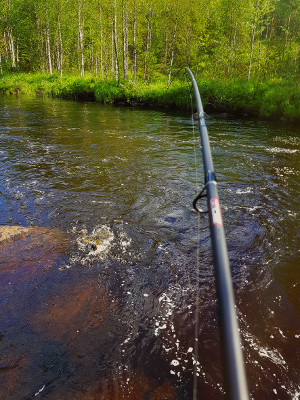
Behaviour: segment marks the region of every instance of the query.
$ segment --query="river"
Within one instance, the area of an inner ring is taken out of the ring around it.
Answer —
[[[15,400],[39,398],[54,400],[167,399],[192,399],[193,383],[197,379],[199,399],[224,399],[224,387],[220,356],[217,307],[208,218],[193,211],[192,202],[203,186],[203,172],[198,128],[188,113],[105,106],[97,104],[55,100],[2,97],[0,101],[0,225],[34,226],[57,229],[69,238],[71,245],[51,263],[51,267],[32,274],[1,284],[0,323],[0,400]],[[207,121],[229,253],[249,389],[253,399],[298,399],[300,395],[300,317],[299,313],[300,259],[299,187],[300,183],[300,131],[286,122],[269,122],[212,115]],[[197,334],[199,345],[198,361],[194,372],[194,324],[196,311],[200,322]],[[1,271],[9,270],[13,264],[10,258],[0,263]],[[200,309],[195,308],[197,295]]]

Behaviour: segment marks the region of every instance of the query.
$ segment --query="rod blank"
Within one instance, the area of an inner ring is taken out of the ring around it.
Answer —
[[[225,379],[226,391],[230,400],[248,400],[249,396],[246,377],[237,319],[230,266],[229,263],[227,247],[220,206],[210,146],[207,128],[205,123],[203,107],[197,83],[190,69],[186,67],[192,81],[199,117],[199,126],[202,148],[202,152],[205,175],[205,182],[207,197],[207,201],[210,219],[210,226],[214,259],[217,293],[218,298],[219,316],[222,349],[223,355],[223,366]]]

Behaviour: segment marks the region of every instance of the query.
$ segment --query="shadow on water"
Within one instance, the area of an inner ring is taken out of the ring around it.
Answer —
[[[192,399],[193,380],[197,379],[199,392],[204,399],[223,399],[224,395],[210,239],[207,218],[193,213],[191,204],[202,183],[202,165],[197,134],[193,135],[193,123],[189,117],[156,111],[137,110],[63,101],[14,99],[0,99],[1,178],[0,183],[0,225],[34,227],[10,240],[0,241],[0,284],[1,288],[0,319],[0,399],[7,400],[42,398],[51,400],[168,399]],[[299,395],[299,256],[299,208],[300,134],[293,126],[277,127],[265,122],[226,119],[212,115],[208,124],[223,213],[250,391],[253,399],[297,399]],[[195,312],[199,313],[199,356],[194,377]],[[201,306],[196,310],[196,295]]]

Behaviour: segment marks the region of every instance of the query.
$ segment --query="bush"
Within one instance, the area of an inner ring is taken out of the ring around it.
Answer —
[[[5,94],[24,94],[32,96],[49,96],[67,99],[96,101],[104,103],[118,103],[122,101],[129,105],[139,103],[145,105],[159,107],[167,106],[186,110],[190,108],[190,102],[191,82],[184,77],[173,79],[171,86],[167,89],[167,79],[160,77],[147,83],[140,81],[134,82],[118,82],[114,80],[101,80],[90,74],[83,77],[76,75],[66,75],[61,78],[57,73],[50,75],[38,73],[32,74],[18,73],[20,74],[3,75],[0,80],[0,93]],[[244,113],[275,118],[286,117],[290,119],[300,119],[300,96],[299,85],[293,82],[280,80],[265,82],[233,80],[229,81],[199,79],[198,84],[204,108],[209,112],[217,111],[234,113],[239,114]]]

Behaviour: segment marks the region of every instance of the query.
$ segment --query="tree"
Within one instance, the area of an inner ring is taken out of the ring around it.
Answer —
[[[78,0],[78,38],[79,58],[79,66],[80,76],[84,76],[84,48],[83,44],[84,28],[84,24],[83,5],[83,0]]]
[[[132,0],[88,0],[0,0],[0,71],[10,70],[31,71],[40,70],[51,74],[55,71],[77,73],[83,76],[87,70],[103,77],[127,80],[131,78],[135,81],[139,77],[146,81],[153,76],[164,74],[170,82],[174,69],[189,65],[198,74],[212,78],[216,77],[227,79],[242,76],[246,79],[258,78],[262,79],[277,76],[296,76],[299,72],[300,23],[299,0],[248,0],[241,2],[234,0],[207,0],[203,3],[196,0]]]

